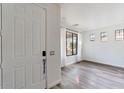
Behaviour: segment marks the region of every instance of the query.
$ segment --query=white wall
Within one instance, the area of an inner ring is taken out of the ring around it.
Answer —
[[[82,41],[82,34],[81,33],[77,33],[78,35],[78,54],[76,55],[70,56],[66,56],[66,29],[65,28],[61,28],[61,65],[62,67],[70,64],[75,63],[82,60],[82,51],[81,53],[82,49],[82,45],[80,44],[82,44],[81,39]]]
[[[92,31],[85,32],[84,35],[85,37],[83,38],[85,42],[84,41],[83,52],[82,50],[83,54],[83,58],[86,60],[93,61],[97,62],[111,65],[116,66],[124,67],[124,41],[115,41],[115,30],[118,29],[122,29],[124,28],[124,24],[117,24],[119,25],[115,25],[104,28],[99,29]],[[100,32],[104,32],[104,31],[108,33],[108,41],[104,42],[101,42],[100,39]],[[90,33],[95,33],[96,35],[96,40],[93,42],[89,40],[89,34],[92,34]]]
[[[47,78],[48,76],[47,80],[48,88],[52,87],[61,81],[61,76],[60,61],[60,9],[59,5],[55,4],[37,4],[40,5],[42,7],[47,9]],[[51,51],[55,51],[55,55],[50,56],[49,52]]]

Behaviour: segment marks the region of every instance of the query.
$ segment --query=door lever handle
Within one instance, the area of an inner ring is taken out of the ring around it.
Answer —
[[[46,70],[46,59],[43,59],[43,74],[45,74]]]

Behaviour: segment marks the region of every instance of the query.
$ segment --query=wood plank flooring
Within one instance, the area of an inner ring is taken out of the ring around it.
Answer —
[[[100,64],[89,62],[85,62],[87,61],[83,62],[82,62],[70,65],[66,67],[62,68],[62,79],[61,84],[57,85],[52,89],[123,89],[124,87],[124,69],[114,67]]]

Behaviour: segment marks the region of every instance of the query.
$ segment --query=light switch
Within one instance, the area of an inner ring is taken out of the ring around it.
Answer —
[[[55,51],[50,51],[50,55],[53,56],[51,55],[55,55]]]

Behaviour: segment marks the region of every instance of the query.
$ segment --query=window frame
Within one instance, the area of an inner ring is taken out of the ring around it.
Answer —
[[[123,41],[124,39],[124,29],[119,29],[115,30],[115,39],[116,41]],[[119,34],[121,30],[122,30],[123,34],[123,38],[122,38],[119,40],[119,38],[117,38],[117,31],[119,31]]]
[[[73,32],[67,31],[66,32],[66,56],[71,56],[79,54],[78,53],[78,34]],[[68,51],[67,48],[67,33],[71,33],[72,35],[72,51],[71,55],[68,55],[67,52]],[[73,49],[74,45],[73,47],[74,41],[74,35],[76,35],[76,53],[74,53],[74,47]]]
[[[90,37],[90,41],[95,41],[95,40],[95,36],[96,38],[95,33],[92,33],[88,36]],[[94,37],[92,37],[93,35]]]
[[[109,41],[108,40],[108,33],[106,32],[100,32],[100,41],[105,42]],[[104,36],[106,37],[103,37]]]

